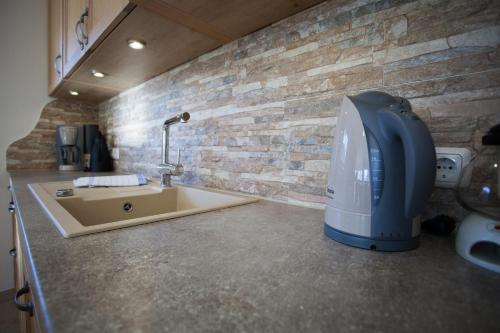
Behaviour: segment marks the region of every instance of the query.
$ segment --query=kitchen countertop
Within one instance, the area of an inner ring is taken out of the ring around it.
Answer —
[[[19,172],[10,174],[26,255],[31,268],[32,289],[39,304],[42,324],[48,332],[305,332],[471,332],[500,332],[500,276],[469,263],[455,253],[453,239],[422,235],[420,247],[413,251],[397,253],[380,253],[344,246],[323,235],[323,211],[261,200],[257,203],[170,220],[67,239],[62,237],[39,206],[27,187],[28,183],[73,179],[77,174],[50,172]]]

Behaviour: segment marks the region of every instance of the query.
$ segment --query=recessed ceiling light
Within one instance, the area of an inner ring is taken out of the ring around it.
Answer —
[[[104,73],[94,70],[92,70],[92,75],[95,77],[99,78],[103,78],[105,75]]]
[[[78,96],[79,94],[79,92],[74,90],[69,90],[69,94],[74,96]]]
[[[144,49],[146,44],[144,42],[137,40],[128,40],[128,46],[133,49],[138,50]]]

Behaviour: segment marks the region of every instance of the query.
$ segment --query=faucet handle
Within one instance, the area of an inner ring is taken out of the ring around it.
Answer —
[[[175,164],[179,165],[180,163],[180,159],[181,158],[180,154],[181,156],[180,152],[180,148],[178,148],[177,153],[177,163]]]

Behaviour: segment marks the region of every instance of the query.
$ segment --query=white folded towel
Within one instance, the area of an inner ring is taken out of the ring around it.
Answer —
[[[146,185],[148,181],[144,175],[140,174],[135,174],[133,175],[104,176],[90,177],[82,177],[78,178],[73,181],[75,187],[109,187],[132,186]]]

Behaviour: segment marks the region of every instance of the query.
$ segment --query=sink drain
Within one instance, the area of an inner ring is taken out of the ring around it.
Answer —
[[[133,210],[133,206],[132,203],[128,202],[127,202],[123,204],[123,210],[126,212],[130,212]]]

